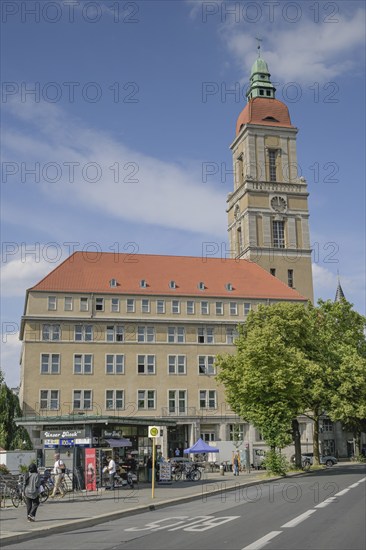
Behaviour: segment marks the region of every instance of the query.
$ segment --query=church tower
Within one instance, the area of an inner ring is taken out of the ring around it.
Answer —
[[[227,202],[229,242],[232,258],[246,259],[256,263],[307,298],[313,301],[313,291],[311,261],[311,252],[308,221],[309,216],[306,179],[298,175],[297,164],[296,139],[297,128],[292,125],[287,106],[275,98],[275,88],[272,84],[267,64],[261,56],[259,51],[258,57],[252,67],[249,87],[247,93],[248,103],[238,117],[236,128],[236,136],[231,146],[234,169],[234,191],[228,195]]]

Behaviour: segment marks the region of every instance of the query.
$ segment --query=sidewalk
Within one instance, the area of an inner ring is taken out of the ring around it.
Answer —
[[[64,498],[58,497],[49,500],[38,508],[36,523],[27,522],[25,506],[2,508],[0,513],[1,527],[1,544],[6,545],[56,533],[64,532],[83,528],[116,519],[176,504],[198,499],[206,499],[227,490],[235,490],[244,485],[253,485],[259,482],[264,483],[278,478],[267,478],[263,471],[254,471],[248,474],[242,473],[236,478],[231,471],[222,476],[218,473],[205,473],[199,482],[174,482],[170,485],[155,485],[155,498],[152,499],[151,485],[142,483],[133,490],[126,488],[110,491],[103,489],[96,492],[80,492],[68,493]]]

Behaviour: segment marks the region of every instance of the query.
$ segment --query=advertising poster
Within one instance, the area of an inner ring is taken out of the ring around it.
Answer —
[[[85,448],[85,482],[86,490],[91,491],[96,491],[96,452],[95,448]]]

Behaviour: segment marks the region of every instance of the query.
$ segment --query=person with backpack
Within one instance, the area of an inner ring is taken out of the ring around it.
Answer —
[[[55,460],[53,471],[54,476],[55,474],[55,483],[53,491],[51,495],[51,499],[55,497],[58,490],[61,494],[61,497],[64,497],[66,493],[65,492],[62,487],[62,481],[64,478],[66,468],[64,462],[60,458],[60,454],[56,452],[54,456]]]
[[[41,482],[39,474],[37,469],[36,464],[32,463],[29,467],[24,479],[24,494],[26,505],[27,513],[27,517],[28,521],[32,522],[36,521],[36,514],[39,504],[39,495]]]

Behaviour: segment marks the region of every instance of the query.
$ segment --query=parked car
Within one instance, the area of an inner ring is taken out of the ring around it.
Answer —
[[[320,464],[325,465],[329,467],[334,465],[338,463],[338,462],[337,458],[331,455],[320,455]],[[314,455],[312,451],[311,453],[302,453],[302,462],[304,463],[308,461],[312,466],[313,464]],[[292,462],[295,462],[295,457],[293,454],[292,458]]]

